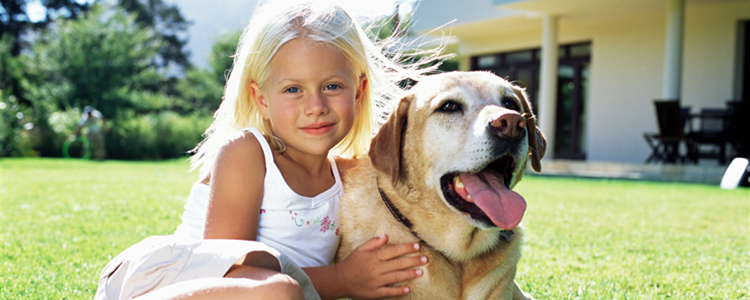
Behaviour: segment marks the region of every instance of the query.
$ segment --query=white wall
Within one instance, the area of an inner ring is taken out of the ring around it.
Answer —
[[[738,2],[717,2],[710,5],[704,3],[688,6],[686,13],[684,65],[683,66],[683,85],[682,92],[684,105],[690,105],[694,113],[703,107],[724,108],[726,101],[732,99],[734,95],[737,27],[737,23],[739,19],[750,20],[750,1]],[[750,73],[745,78],[750,81]]]
[[[643,138],[643,132],[656,132],[657,128],[653,100],[661,96],[662,87],[665,30],[664,25],[667,19],[659,14],[632,19],[591,25],[588,30],[592,39],[592,57],[589,95],[587,105],[587,161],[642,162],[650,155],[650,150]]]

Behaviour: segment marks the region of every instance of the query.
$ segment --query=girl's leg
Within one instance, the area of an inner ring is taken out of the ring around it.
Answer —
[[[176,300],[187,299],[195,300],[204,299],[220,299],[224,300],[243,299],[304,299],[302,291],[297,282],[287,275],[267,269],[243,265],[234,265],[224,278],[206,278],[184,281],[151,292],[136,298],[137,300],[170,299]]]

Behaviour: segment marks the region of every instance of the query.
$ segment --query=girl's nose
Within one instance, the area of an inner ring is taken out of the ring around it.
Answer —
[[[307,102],[305,109],[305,115],[320,115],[328,113],[328,108],[324,96],[320,92],[316,92],[311,94],[311,95]]]

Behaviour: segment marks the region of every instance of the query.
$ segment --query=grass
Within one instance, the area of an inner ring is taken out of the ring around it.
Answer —
[[[527,200],[529,207],[525,216],[526,240],[517,279],[522,288],[541,299],[749,299],[750,282],[750,189],[726,191],[714,186],[630,181],[547,178],[525,178],[517,189]]]
[[[171,234],[179,223],[185,200],[197,175],[188,173],[186,160],[163,162],[97,162],[50,159],[1,159],[0,164],[2,183],[0,187],[0,222],[2,229],[0,236],[0,299],[91,299],[96,291],[99,274],[109,260],[129,246],[150,235]]]
[[[518,268],[517,280],[521,287],[539,299],[750,299],[750,189],[726,191],[714,186],[633,181],[576,179],[526,176],[516,189],[527,199],[528,207],[523,223],[526,228],[524,256]],[[197,174],[187,172],[186,160],[159,162],[94,162],[48,159],[0,159],[0,241],[0,299],[91,299],[95,293],[99,274],[107,262],[125,248],[150,235],[170,234],[179,223],[183,205]]]

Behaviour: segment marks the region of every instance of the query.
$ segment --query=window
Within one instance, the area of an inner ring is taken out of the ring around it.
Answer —
[[[556,132],[547,134],[555,134],[555,149],[554,158],[567,159],[585,160],[585,134],[587,86],[591,51],[591,42],[561,45],[559,51],[558,90],[557,95]],[[526,89],[528,96],[533,108],[537,114],[544,114],[538,110],[540,59],[540,48],[471,57],[471,70],[488,70]]]

